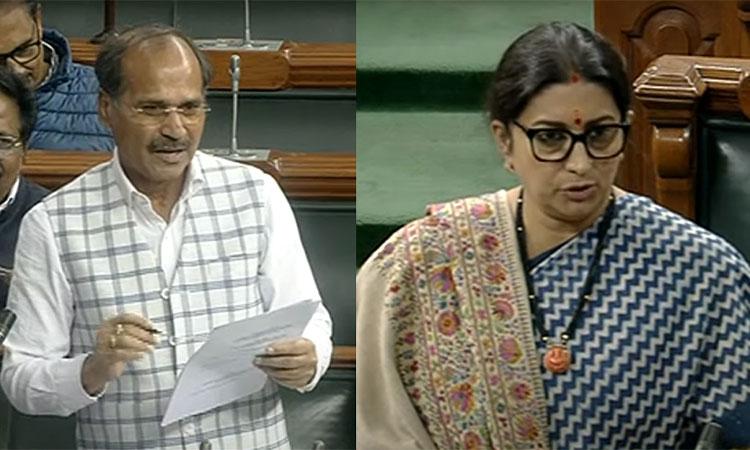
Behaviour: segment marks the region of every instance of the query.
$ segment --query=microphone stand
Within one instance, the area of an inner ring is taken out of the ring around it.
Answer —
[[[115,33],[116,9],[116,0],[104,0],[104,29],[89,40],[90,42],[96,44],[101,44],[111,35]]]
[[[281,50],[284,40],[253,40],[251,37],[251,4],[250,0],[244,0],[244,36],[240,39],[225,38],[211,39],[196,39],[194,41],[199,48],[203,49],[239,51],[265,51],[276,52]]]
[[[238,127],[239,93],[241,74],[241,59],[239,54],[232,54],[230,58],[230,71],[232,90],[232,115],[230,145],[229,149],[223,148],[203,149],[204,152],[236,161],[268,161],[270,154],[270,150],[264,149],[241,149],[238,145]]]
[[[231,57],[231,61],[230,65],[232,84],[232,113],[231,150],[231,154],[237,154],[238,147],[237,144],[237,133],[238,111],[239,81],[240,83],[240,56],[234,53]]]

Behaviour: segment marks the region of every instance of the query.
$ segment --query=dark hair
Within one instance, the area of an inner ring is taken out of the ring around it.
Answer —
[[[532,97],[551,84],[568,82],[573,74],[578,74],[584,79],[601,85],[608,90],[614,99],[623,120],[629,108],[631,97],[630,85],[623,58],[607,40],[597,33],[576,24],[555,22],[537,26],[516,39],[505,52],[497,67],[487,97],[486,106],[491,119],[496,119],[506,124],[515,119],[521,114]]]
[[[12,99],[17,105],[20,113],[21,131],[20,137],[25,148],[29,139],[36,120],[36,116],[37,112],[34,92],[25,81],[4,66],[0,66],[0,93]]]
[[[35,0],[23,0],[24,5],[25,4],[30,15],[34,18],[39,4],[39,2]]]
[[[202,77],[203,89],[207,89],[212,77],[212,66],[203,53],[186,34],[175,28],[161,24],[155,23],[130,27],[112,36],[105,42],[98,55],[95,65],[95,70],[101,89],[114,97],[118,97],[122,92],[122,58],[128,49],[149,40],[166,37],[175,37],[183,41],[192,51],[199,63]]]
[[[32,18],[35,18],[36,12],[40,1],[34,0],[0,0],[0,3],[16,3],[22,5],[26,7],[29,14]]]

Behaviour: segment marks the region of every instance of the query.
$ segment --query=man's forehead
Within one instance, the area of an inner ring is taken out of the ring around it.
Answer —
[[[29,14],[25,6],[20,4],[0,2],[0,53],[6,53],[29,41],[34,39],[34,20]]]
[[[148,58],[152,58],[157,55],[163,58],[167,58],[173,61],[177,59],[184,60],[194,59],[195,57],[187,43],[176,36],[170,35],[163,35],[161,36],[155,36],[132,45],[126,50],[123,56],[123,62],[140,63],[142,59]]]
[[[182,102],[202,98],[203,94],[202,80],[198,60],[187,45],[179,39],[167,38],[159,38],[159,43],[155,39],[141,43],[127,50],[122,60],[123,86],[125,93],[135,97],[140,101],[146,100],[163,101],[165,93],[179,94]]]

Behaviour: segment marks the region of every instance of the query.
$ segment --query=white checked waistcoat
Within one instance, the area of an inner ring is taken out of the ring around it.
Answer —
[[[45,199],[64,271],[72,289],[74,317],[71,329],[71,355],[92,352],[96,343],[96,330],[105,319],[124,312],[135,312],[148,318],[170,338],[161,340],[151,355],[129,364],[121,377],[110,383],[99,401],[77,412],[77,438],[79,449],[198,449],[210,442],[212,449],[266,449],[289,448],[281,401],[274,384],[269,382],[261,392],[232,403],[161,428],[160,423],[179,374],[189,358],[200,347],[213,327],[262,313],[264,308],[258,283],[258,268],[263,249],[263,180],[256,169],[198,153],[193,161],[203,173],[205,182],[200,190],[187,200],[184,237],[173,280],[166,280],[155,254],[136,229],[132,211],[127,205],[115,181],[113,162],[103,164]]]

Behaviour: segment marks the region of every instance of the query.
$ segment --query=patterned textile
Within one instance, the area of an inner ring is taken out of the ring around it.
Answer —
[[[569,344],[575,360],[571,371],[561,375],[543,374],[551,424],[551,439],[557,448],[693,448],[700,426],[710,420],[719,420],[750,397],[750,268],[738,252],[721,239],[642,197],[627,195],[617,200],[617,211],[602,258],[602,272],[592,291],[593,303],[585,309],[574,338]],[[596,230],[591,228],[536,267],[532,275],[548,329],[554,337],[561,334],[572,316],[585,275],[585,265],[594,252]],[[750,425],[750,417],[745,417],[745,426]]]
[[[122,376],[109,384],[99,401],[78,412],[78,448],[145,449],[172,449],[195,448],[204,440],[210,440],[214,449],[252,448],[257,449],[289,448],[281,402],[274,384],[269,382],[263,390],[247,398],[162,428],[159,424],[180,371],[214,327],[264,312],[256,274],[262,245],[262,180],[253,169],[198,153],[193,161],[203,173],[206,182],[201,191],[187,201],[186,230],[174,280],[166,280],[152,251],[135,229],[132,210],[127,208],[113,177],[112,162],[98,167],[45,199],[64,269],[76,299],[71,335],[71,355],[94,351],[97,327],[105,318],[124,312],[135,312],[150,318],[156,327],[174,339],[163,339],[151,355],[132,363]]]
[[[518,252],[505,191],[431,207],[432,215],[403,227],[374,256],[379,270],[387,281],[386,310],[395,338],[396,365],[402,382],[437,449],[550,447],[563,449],[606,448],[692,448],[702,425],[711,420],[720,421],[750,399],[750,276],[750,267],[737,251],[721,239],[644,198],[629,194],[619,197],[592,295],[569,345],[574,359],[571,370],[558,376],[541,369],[542,342],[532,329]],[[596,242],[596,223],[535,266],[532,276],[549,333],[559,337],[571,319]]]
[[[393,274],[386,303],[396,337],[397,366],[406,389],[437,447],[442,449],[465,448],[546,448],[548,439],[544,394],[535,352],[529,307],[525,300],[526,296],[520,262],[515,253],[510,218],[499,197],[486,197],[465,200],[433,207],[429,217],[406,226],[376,256],[382,270]]]

